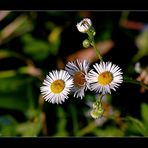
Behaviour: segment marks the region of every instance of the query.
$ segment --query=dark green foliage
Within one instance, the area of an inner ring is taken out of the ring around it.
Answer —
[[[95,41],[99,42],[100,41],[112,40],[114,45],[103,57],[106,61],[110,61],[122,67],[127,76],[132,76],[135,80],[138,75],[135,71],[134,66],[143,56],[147,56],[148,52],[147,41],[147,31],[140,33],[140,31],[130,29],[121,25],[122,19],[128,19],[121,12],[112,13],[114,12],[76,11],[38,11],[14,12],[16,11],[7,13],[0,21],[0,136],[52,136],[56,137],[77,136],[95,136],[99,137],[114,136],[148,136],[148,101],[146,96],[147,90],[143,93],[140,91],[140,87],[134,87],[134,84],[124,84],[115,92],[104,97],[105,114],[102,118],[94,120],[90,115],[90,111],[92,108],[92,103],[99,97],[92,91],[87,91],[85,96],[82,100],[79,98],[74,98],[72,93],[70,96],[62,105],[50,104],[49,102],[45,102],[40,92],[40,87],[49,71],[57,69],[63,69],[70,55],[82,49],[82,44],[78,44],[84,40],[85,35],[78,32],[76,25],[82,17],[90,17],[92,20],[96,30]],[[5,12],[0,11],[1,17]],[[131,13],[126,13],[127,17]],[[144,40],[143,44],[139,41]],[[134,21],[139,21],[138,18]],[[147,66],[147,63],[142,64]]]

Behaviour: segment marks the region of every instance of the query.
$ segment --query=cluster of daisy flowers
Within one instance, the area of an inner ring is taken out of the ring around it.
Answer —
[[[75,61],[69,61],[66,65],[64,70],[54,70],[50,72],[49,73],[46,77],[40,89],[42,95],[45,100],[54,104],[61,104],[66,101],[65,100],[69,98],[68,94],[73,93],[74,97],[78,98],[82,98],[81,99],[85,97],[85,93],[87,90],[94,91],[98,93],[103,95],[108,93],[111,94],[111,90],[112,90],[116,91],[116,87],[117,89],[123,81],[123,78],[121,68],[111,62],[105,62],[101,60],[100,63],[96,63],[94,64],[92,69],[90,69],[90,63],[86,60],[82,60],[78,59]],[[95,35],[91,20],[87,18],[86,18],[81,21],[81,22],[77,24],[77,28],[80,32],[84,33],[88,33],[88,34],[93,36]],[[93,118],[97,118],[98,109],[96,105],[94,105],[93,115],[92,116]]]
[[[71,91],[74,95],[74,97],[79,98],[80,96],[81,100],[85,95],[85,91],[88,89],[95,92],[103,94],[107,94],[107,93],[111,94],[111,89],[115,91],[120,85],[121,82],[122,84],[123,79],[121,69],[117,65],[113,64],[110,62],[100,62],[100,64],[96,63],[93,65],[94,69],[90,69],[90,64],[89,62],[85,60],[81,61],[77,59],[76,61],[68,62],[66,65],[65,70],[54,70],[47,75],[45,79],[41,88],[41,93],[42,93],[45,100],[50,102],[54,104],[55,103],[60,104],[65,101],[68,97],[68,95]]]

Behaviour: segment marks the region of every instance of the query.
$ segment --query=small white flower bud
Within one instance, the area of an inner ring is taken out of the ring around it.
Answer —
[[[92,25],[92,23],[90,19],[88,18],[84,18],[83,20],[78,23],[77,23],[76,27],[77,26],[78,31],[83,32],[81,33],[86,33],[90,28]]]

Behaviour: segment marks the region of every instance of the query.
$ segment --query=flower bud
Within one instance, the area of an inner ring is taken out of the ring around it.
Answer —
[[[90,45],[90,41],[87,39],[86,38],[83,42],[83,46],[84,48],[88,48]]]
[[[104,110],[101,103],[96,101],[97,102],[93,103],[93,108],[91,112],[90,113],[91,116],[95,119],[102,117],[102,116],[104,112]]]
[[[81,33],[86,33],[90,28],[92,25],[92,23],[90,19],[88,18],[84,18],[83,20],[78,23],[77,23],[76,27],[77,26],[78,31],[83,32]]]
[[[92,110],[90,113],[90,114],[92,117],[92,118],[96,119],[102,117],[104,112],[104,110],[101,106],[101,108],[97,108]]]

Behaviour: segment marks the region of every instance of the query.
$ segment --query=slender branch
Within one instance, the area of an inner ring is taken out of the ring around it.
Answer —
[[[102,57],[94,42],[94,40],[91,45],[92,45],[95,50],[97,55],[101,61],[103,61]]]
[[[89,31],[87,33],[89,37],[90,43],[95,50],[97,55],[102,62],[103,60],[99,50],[97,49],[94,38],[93,34]]]
[[[82,136],[87,134],[88,133],[89,133],[94,130],[97,126],[98,125],[93,122],[90,122],[89,124],[80,130],[77,134],[77,136]]]
[[[100,94],[99,98],[95,101],[100,104],[101,103],[102,105],[102,99],[104,95],[105,94]]]
[[[135,80],[131,78],[124,77],[124,82],[126,83],[130,83],[140,85],[146,89],[148,89],[148,85],[143,83],[143,82]]]

